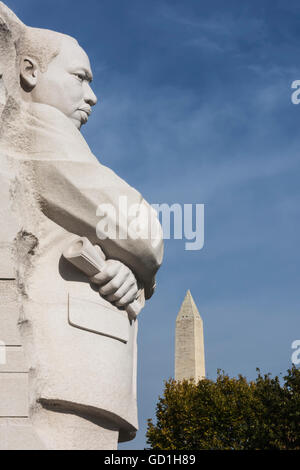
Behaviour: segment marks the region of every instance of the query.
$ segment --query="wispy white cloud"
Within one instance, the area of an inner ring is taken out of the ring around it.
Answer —
[[[187,9],[177,5],[177,7],[162,3],[157,11],[157,17],[171,24],[173,29],[177,29],[177,33],[181,32],[183,39],[183,45],[196,47],[200,48],[207,53],[218,52],[227,52],[234,53],[243,50],[241,42],[251,44],[258,44],[265,40],[267,36],[266,27],[262,18],[248,17],[244,15],[234,15],[234,12],[229,10],[226,12],[210,11],[201,15],[196,17],[187,13]]]
[[[273,83],[266,83],[263,88],[249,91],[249,97],[234,103],[219,103],[218,100],[211,99],[196,106],[197,98],[191,93],[173,89],[162,89],[136,92],[136,80],[132,82],[120,79],[105,90],[105,96],[95,113],[90,125],[89,136],[104,162],[122,170],[133,181],[135,177],[142,178],[142,187],[148,184],[156,191],[158,186],[160,197],[177,194],[179,198],[196,198],[199,193],[207,199],[211,199],[222,189],[260,178],[267,178],[292,169],[298,164],[297,150],[298,140],[289,143],[284,159],[280,150],[275,151],[272,142],[263,141],[264,135],[272,123],[265,123],[267,118],[271,117],[274,110],[279,110],[285,97],[282,94],[282,81],[278,80]],[[232,137],[231,147],[233,154],[222,145],[222,137],[226,142],[226,126],[230,131],[231,123],[241,124],[250,132],[241,142],[238,135]],[[260,148],[253,149],[253,139],[260,140],[265,144]],[[218,127],[221,118],[224,136],[221,136]],[[249,109],[255,120],[249,122]],[[216,145],[216,138],[221,142]],[[181,183],[178,187],[178,177]]]

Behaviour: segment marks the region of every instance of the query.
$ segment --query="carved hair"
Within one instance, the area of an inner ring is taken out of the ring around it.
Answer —
[[[49,64],[60,52],[62,40],[67,37],[76,41],[75,39],[64,34],[49,30],[29,27],[24,24],[4,3],[0,1],[0,22],[7,27],[15,44],[17,57],[20,58],[24,56],[30,57],[36,60],[42,72],[46,71]]]
[[[24,27],[24,33],[17,42],[16,45],[17,55],[20,57],[27,56],[36,60],[42,73],[45,72],[49,64],[60,52],[62,40],[68,36],[54,31],[28,27]]]

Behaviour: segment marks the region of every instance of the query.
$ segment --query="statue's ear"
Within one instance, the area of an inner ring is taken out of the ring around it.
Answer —
[[[37,83],[38,73],[38,65],[35,59],[25,56],[26,57],[22,57],[20,67],[20,79],[22,88],[27,92],[31,92],[35,87]]]

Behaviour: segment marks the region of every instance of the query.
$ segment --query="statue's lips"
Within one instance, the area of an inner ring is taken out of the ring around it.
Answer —
[[[91,110],[89,109],[83,109],[82,108],[78,109],[78,110],[81,116],[81,120],[84,124],[85,123],[87,122],[89,117],[91,113]]]

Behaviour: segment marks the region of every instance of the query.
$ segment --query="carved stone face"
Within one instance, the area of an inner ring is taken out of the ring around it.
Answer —
[[[97,103],[97,98],[91,88],[90,83],[92,79],[92,73],[89,59],[86,53],[79,45],[76,40],[68,37],[63,38],[60,52],[49,64],[46,72],[38,72],[37,81],[36,85],[31,93],[33,101],[55,107],[65,114],[75,125],[79,129],[86,123],[91,112],[92,107]]]

